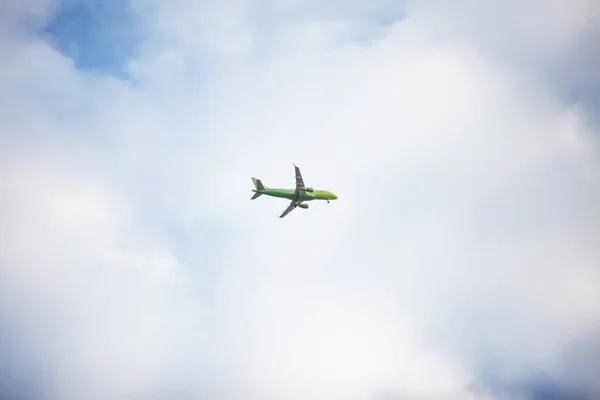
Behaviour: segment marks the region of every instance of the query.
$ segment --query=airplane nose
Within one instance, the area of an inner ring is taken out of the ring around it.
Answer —
[[[338,198],[338,196],[336,194],[332,193],[332,199],[337,200]]]

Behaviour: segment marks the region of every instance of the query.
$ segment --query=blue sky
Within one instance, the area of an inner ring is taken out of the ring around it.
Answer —
[[[59,7],[44,28],[42,33],[49,35],[55,47],[68,57],[74,60],[77,68],[113,74],[122,77],[126,77],[126,67],[127,61],[134,57],[135,50],[141,39],[138,22],[128,2],[116,1],[95,1],[78,1],[61,3]]]
[[[558,1],[542,9],[536,1],[486,3],[467,0],[449,5],[442,1],[260,2],[129,1],[123,2],[30,0],[3,5],[0,50],[7,56],[0,72],[0,277],[0,350],[10,349],[9,357],[0,357],[0,391],[31,391],[33,399],[107,399],[180,397],[219,399],[457,399],[461,400],[548,399],[561,395],[584,400],[599,392],[596,333],[600,324],[599,188],[598,105],[594,98],[572,94],[598,84],[594,52],[598,31],[588,27],[600,14],[592,1]],[[293,186],[293,163],[299,165],[308,185],[334,191],[341,198],[278,218],[286,203],[265,197],[250,202],[253,175],[272,187]],[[35,29],[24,20],[44,21]]]

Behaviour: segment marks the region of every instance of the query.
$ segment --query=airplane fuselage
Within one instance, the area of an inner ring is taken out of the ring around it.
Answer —
[[[260,194],[264,195],[292,200],[302,201],[303,202],[315,200],[334,200],[338,198],[335,194],[330,191],[324,190],[302,191],[300,192],[299,197],[296,197],[296,189],[290,189],[267,188],[264,190],[253,190],[253,192],[262,193]]]

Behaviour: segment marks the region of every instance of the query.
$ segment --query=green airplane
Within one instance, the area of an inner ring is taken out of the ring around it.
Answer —
[[[330,191],[324,190],[316,190],[311,187],[305,187],[303,179],[300,170],[294,163],[295,170],[296,184],[296,189],[275,189],[266,187],[261,181],[261,180],[254,177],[251,178],[256,189],[252,190],[255,194],[250,198],[253,200],[263,195],[288,199],[292,202],[279,218],[283,218],[297,207],[308,209],[310,205],[303,203],[305,202],[315,200],[326,200],[328,204],[329,201],[338,199],[338,196]]]

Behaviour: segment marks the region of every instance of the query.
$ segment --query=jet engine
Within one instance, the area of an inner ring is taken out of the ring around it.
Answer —
[[[305,204],[299,204],[299,207],[306,209],[310,208],[309,207],[309,205],[304,203]]]
[[[311,187],[309,187],[305,190],[308,190],[306,191],[310,193],[314,192],[314,189]]]

